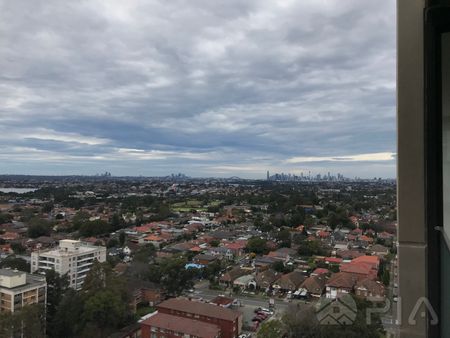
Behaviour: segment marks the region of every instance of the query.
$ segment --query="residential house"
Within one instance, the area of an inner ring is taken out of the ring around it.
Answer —
[[[352,292],[358,278],[351,273],[343,272],[339,272],[334,274],[330,278],[326,283],[326,298],[334,299],[342,295],[347,294]]]
[[[199,254],[192,258],[193,263],[202,265],[206,266],[216,261],[217,259],[217,257],[212,255],[206,254]]]
[[[210,303],[213,304],[227,308],[230,308],[236,301],[235,299],[219,295],[211,300]]]
[[[233,242],[227,243],[225,243],[224,246],[231,251],[234,256],[234,257],[238,257],[244,255],[247,242],[246,240],[238,240]]]
[[[219,281],[222,284],[224,284],[228,286],[231,286],[236,279],[240,277],[248,274],[249,270],[238,267],[236,267],[226,272],[220,276]]]
[[[355,292],[356,296],[366,299],[370,301],[383,301],[385,298],[385,287],[381,282],[366,278],[361,280],[356,283],[355,288]]]
[[[291,272],[283,275],[273,284],[273,288],[276,289],[280,290],[282,292],[286,292],[291,291],[293,292],[297,290],[306,278],[306,276],[300,271],[295,270]]]
[[[254,276],[252,274],[248,274],[239,277],[235,279],[233,283],[233,287],[237,287],[241,289],[256,289],[256,284]]]
[[[165,240],[160,236],[155,234],[151,234],[143,238],[143,243],[148,244],[152,244],[157,248],[158,248],[162,245],[161,244],[165,243]]]
[[[300,286],[300,289],[303,289],[307,291],[307,295],[314,297],[321,297],[325,290],[325,286],[328,279],[327,275],[325,274],[321,274],[312,276],[306,278]]]
[[[280,248],[275,251],[271,251],[267,256],[272,258],[278,261],[288,262],[292,257],[296,255],[296,250],[289,248]]]
[[[253,265],[257,272],[262,271],[263,271],[269,268],[277,261],[275,258],[267,256],[263,256],[261,257],[256,257],[253,262]]]
[[[272,269],[267,269],[267,270],[257,273],[255,277],[256,287],[259,289],[266,290],[266,291],[270,289],[271,288],[273,283],[277,281],[282,275],[282,274]]]
[[[385,246],[378,244],[374,244],[376,245],[372,245],[372,247],[367,251],[370,251],[372,256],[373,255],[378,256],[378,257],[383,258],[387,255],[389,254],[389,248]]]

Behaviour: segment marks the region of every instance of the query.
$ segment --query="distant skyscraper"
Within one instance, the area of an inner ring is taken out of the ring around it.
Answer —
[[[267,180],[271,179],[270,178],[270,175],[268,170],[267,172]]]

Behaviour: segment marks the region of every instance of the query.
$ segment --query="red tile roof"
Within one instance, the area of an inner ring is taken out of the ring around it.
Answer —
[[[329,270],[324,268],[318,268],[314,270],[311,274],[312,275],[316,275],[325,274],[329,273]]]
[[[193,301],[187,299],[181,298],[173,298],[167,300],[163,302],[158,305],[158,309],[166,309],[196,314],[204,316],[216,318],[225,320],[234,321],[240,316],[240,313],[235,311],[214,305]]]
[[[351,274],[343,272],[341,272],[333,274],[326,284],[326,286],[328,286],[338,288],[352,289],[357,281],[356,277]]]
[[[374,255],[372,256],[365,255],[356,258],[351,261],[351,263],[367,263],[374,267],[374,268],[378,268],[380,259],[379,258],[379,257]]]
[[[140,323],[144,325],[161,328],[168,330],[202,338],[214,338],[220,335],[220,328],[216,325],[196,320],[183,317],[176,316],[163,313],[158,313]]]
[[[326,262],[331,263],[335,263],[340,264],[342,262],[342,258],[334,257],[326,257],[325,260]]]

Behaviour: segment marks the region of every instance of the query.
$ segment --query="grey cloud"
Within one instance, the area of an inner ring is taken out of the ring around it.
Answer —
[[[149,174],[183,170],[197,176],[208,174],[220,167],[223,175],[228,173],[259,176],[265,172],[264,166],[279,170],[305,170],[285,163],[288,158],[303,156],[342,156],[395,151],[395,4],[390,1],[236,1],[83,1],[77,2],[16,0],[0,2],[0,66],[4,71],[0,79],[0,123],[18,134],[33,128],[44,128],[55,133],[110,140],[104,144],[81,144],[68,137],[55,140],[10,138],[8,145],[22,147],[21,164],[30,156],[28,170],[45,172],[58,153],[58,164],[64,172],[79,169],[69,159],[76,158],[94,172],[105,164],[98,159],[114,155],[110,171],[125,174],[129,158],[116,153],[116,148],[139,149],[148,153],[162,151],[183,154],[215,154],[206,159],[201,156],[173,156],[169,159],[134,158],[128,174]],[[355,175],[361,172],[374,177],[379,169],[386,176],[394,176],[396,164],[392,162],[383,167],[361,163],[328,164],[333,170]],[[33,142],[36,148],[53,153],[39,161],[35,153],[24,150]],[[12,157],[0,170],[15,170],[19,162]]]

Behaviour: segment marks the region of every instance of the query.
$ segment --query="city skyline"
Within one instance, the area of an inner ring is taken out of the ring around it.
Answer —
[[[118,176],[161,176],[180,171],[191,177],[221,177],[264,178],[267,172],[339,172],[348,177],[395,177],[395,2],[375,3],[371,1],[325,2],[291,2],[232,1],[222,4],[198,1],[189,3],[152,1],[64,3],[56,1],[35,2],[16,1],[3,4],[0,14],[5,45],[0,52],[0,64],[4,72],[0,80],[0,93],[4,99],[0,106],[0,174],[92,175],[107,170]]]

